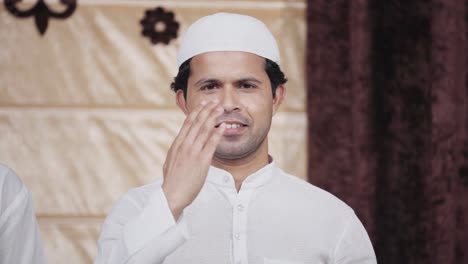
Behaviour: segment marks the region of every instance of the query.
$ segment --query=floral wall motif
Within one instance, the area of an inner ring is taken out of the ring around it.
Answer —
[[[175,19],[174,13],[170,11],[166,11],[161,6],[156,8],[147,10],[143,19],[140,20],[143,29],[142,31],[142,35],[149,38],[152,44],[162,43],[167,45],[172,39],[177,38],[179,26],[179,23]]]
[[[17,4],[21,2],[21,0],[4,0],[4,6],[10,13],[16,17],[21,18],[26,18],[34,16],[34,20],[37,28],[40,34],[44,35],[47,29],[48,25],[49,18],[61,19],[65,19],[70,17],[74,12],[77,5],[75,0],[60,0],[61,3],[66,6],[66,9],[60,12],[50,9],[44,0],[37,0],[37,3],[32,7],[28,9],[24,9],[18,8]]]

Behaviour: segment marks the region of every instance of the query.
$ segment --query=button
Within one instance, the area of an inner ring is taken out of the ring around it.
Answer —
[[[236,233],[234,237],[235,237],[236,240],[240,240],[240,234],[238,233]]]
[[[226,184],[229,180],[229,176],[225,175],[224,177],[224,181]]]
[[[239,211],[243,211],[244,210],[244,206],[241,204],[240,203],[237,207],[237,208]]]

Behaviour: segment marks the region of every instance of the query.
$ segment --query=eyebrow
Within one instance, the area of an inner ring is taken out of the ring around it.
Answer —
[[[199,80],[193,85],[198,86],[202,84],[209,83],[219,83],[221,82],[217,79],[211,78],[205,79],[207,78],[203,78]]]
[[[252,82],[259,84],[261,84],[263,83],[259,80],[253,77],[249,77],[245,78],[242,78],[236,81],[236,83]]]
[[[221,81],[217,79],[213,78],[203,78],[194,83],[195,86],[198,86],[207,83],[221,83]],[[262,84],[263,83],[259,80],[253,77],[245,77],[247,78],[242,78],[235,81],[235,83],[253,82],[258,84]]]

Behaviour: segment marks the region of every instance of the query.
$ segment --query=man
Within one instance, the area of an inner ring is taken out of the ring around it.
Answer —
[[[0,263],[28,264],[41,264],[45,263],[45,258],[31,198],[30,194],[19,178],[8,168],[0,164]]]
[[[185,122],[169,150],[163,170],[163,180],[131,190],[118,202],[106,220],[99,241],[99,252],[95,263],[245,263],[376,263],[371,243],[363,227],[351,209],[332,195],[282,171],[268,154],[267,136],[272,118],[285,96],[285,78],[278,66],[279,52],[275,39],[263,23],[252,17],[235,14],[219,13],[198,19],[187,31],[181,43],[178,58],[179,72],[171,86],[176,91],[176,103],[186,115]]]

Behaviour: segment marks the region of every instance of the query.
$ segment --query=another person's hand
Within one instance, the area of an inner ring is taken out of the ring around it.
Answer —
[[[180,131],[169,149],[163,168],[163,174],[164,180],[162,187],[168,201],[169,206],[175,219],[178,219],[184,208],[190,204],[196,197],[204,184],[216,148],[222,137],[226,125],[223,122],[219,127],[215,127],[217,118],[223,113],[224,109],[219,106],[219,102],[214,101],[212,102],[202,102],[195,110],[188,114]]]

